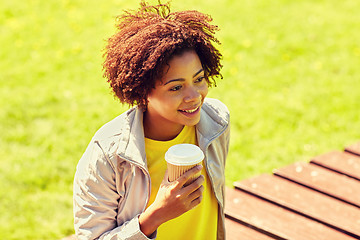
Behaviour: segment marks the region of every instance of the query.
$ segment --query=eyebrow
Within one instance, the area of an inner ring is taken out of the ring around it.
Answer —
[[[166,85],[172,82],[179,81],[183,81],[186,79],[182,78],[177,78],[179,79],[173,79],[168,81],[163,85]],[[204,71],[202,68],[194,74],[193,77],[194,78],[202,72]]]

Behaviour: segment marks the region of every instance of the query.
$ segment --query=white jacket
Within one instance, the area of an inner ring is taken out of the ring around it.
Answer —
[[[143,111],[137,107],[133,107],[99,129],[91,141],[78,164],[74,180],[73,198],[74,202],[74,225],[77,238],[81,240],[86,239],[102,239],[106,240],[125,239],[149,239],[141,232],[138,220],[138,216],[145,210],[150,196],[151,183],[146,160],[143,126]],[[218,239],[225,239],[224,218],[224,202],[225,180],[224,174],[226,157],[228,152],[230,131],[229,122],[229,113],[225,105],[214,99],[206,98],[201,110],[201,116],[200,121],[196,126],[198,144],[205,154],[205,166],[219,206],[218,233]]]

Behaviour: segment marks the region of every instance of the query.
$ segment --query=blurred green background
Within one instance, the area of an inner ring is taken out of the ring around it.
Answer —
[[[221,99],[231,110],[232,137],[226,172],[227,185],[231,186],[232,182],[266,172],[270,174],[273,169],[298,161],[308,161],[313,157],[331,150],[342,150],[344,146],[360,141],[360,13],[360,0],[299,0],[295,1],[285,0],[173,0],[173,10],[196,9],[210,14],[221,30],[217,35],[223,44],[219,47],[223,53],[223,80],[218,80],[218,87],[210,90],[209,96]],[[68,0],[46,1],[36,0],[12,1],[0,0],[0,132],[0,239],[58,239],[73,234],[72,199],[72,183],[76,165],[92,136],[99,127],[127,109],[114,99],[106,81],[102,76],[102,50],[108,37],[115,32],[114,17],[120,14],[123,9],[138,8],[138,1],[112,0],[105,1],[83,0]]]

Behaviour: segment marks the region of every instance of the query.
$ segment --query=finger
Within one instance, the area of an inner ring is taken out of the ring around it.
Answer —
[[[188,194],[189,194],[195,191],[199,188],[201,187],[204,182],[205,179],[203,175],[200,175],[197,179],[188,185],[183,187],[182,190],[183,193]]]
[[[166,184],[170,183],[169,179],[168,170],[169,169],[166,169],[165,174],[163,179],[162,184]]]
[[[194,175],[200,172],[202,168],[202,165],[198,165],[193,168],[189,170],[179,177],[179,178],[175,180],[178,184],[178,185],[180,188]]]
[[[196,207],[196,206],[200,204],[203,198],[202,194],[201,196],[200,196],[192,201],[190,205],[190,209],[192,209]]]
[[[204,186],[201,185],[200,187],[189,195],[189,200],[192,201],[196,200],[198,198],[203,195],[204,190]]]

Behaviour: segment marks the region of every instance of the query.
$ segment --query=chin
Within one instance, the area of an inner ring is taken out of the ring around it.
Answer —
[[[200,122],[200,118],[198,119],[193,121],[189,121],[183,125],[190,126],[191,127],[196,125]]]

